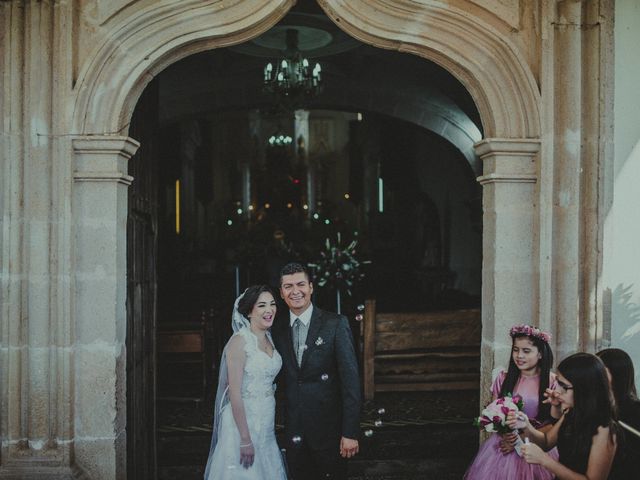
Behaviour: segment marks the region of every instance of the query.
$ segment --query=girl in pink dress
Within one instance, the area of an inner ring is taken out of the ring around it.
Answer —
[[[549,371],[553,363],[553,355],[549,344],[550,334],[528,325],[518,325],[511,328],[512,350],[508,370],[500,372],[492,385],[491,391],[494,400],[507,394],[520,395],[524,401],[523,411],[542,430],[553,420],[550,415],[550,406],[544,402],[546,389],[555,387],[555,375]],[[484,443],[464,476],[464,480],[532,480],[550,480],[554,476],[538,465],[528,464],[514,449],[517,433],[501,435],[494,432]],[[557,458],[555,449],[549,453]]]

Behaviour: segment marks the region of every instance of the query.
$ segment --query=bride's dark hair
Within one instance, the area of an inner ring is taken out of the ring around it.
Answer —
[[[263,293],[270,293],[275,299],[275,295],[273,291],[270,286],[266,285],[254,285],[247,288],[242,298],[238,301],[238,305],[237,309],[244,317],[248,319],[248,316],[253,309],[258,300],[259,296]]]
[[[539,398],[538,413],[535,419],[541,423],[550,420],[550,405],[543,403],[545,399],[544,393],[549,386],[549,381],[550,371],[553,364],[553,353],[548,343],[537,336],[523,334],[515,334],[512,339],[512,348],[517,338],[528,338],[538,350],[541,355],[538,365],[539,371],[539,387],[538,394]],[[510,358],[508,370],[500,391],[500,398],[508,394],[512,394],[520,376],[520,372],[513,358],[513,349],[510,354]]]

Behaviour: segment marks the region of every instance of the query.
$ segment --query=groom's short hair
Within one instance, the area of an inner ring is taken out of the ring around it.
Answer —
[[[292,262],[287,264],[281,269],[280,274],[280,286],[282,285],[283,277],[286,275],[291,275],[297,273],[304,273],[308,281],[311,283],[311,277],[307,268],[303,265],[296,262]]]

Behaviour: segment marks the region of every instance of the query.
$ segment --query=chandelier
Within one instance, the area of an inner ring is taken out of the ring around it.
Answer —
[[[277,134],[271,136],[268,140],[269,146],[286,146],[291,144],[293,140],[291,136],[287,135],[279,134],[275,133]]]
[[[274,96],[279,103],[287,107],[297,107],[303,105],[322,91],[321,76],[321,66],[317,62],[312,69],[307,58],[303,58],[298,48],[298,31],[294,29],[286,29],[286,48],[283,53],[283,57],[275,65],[268,63],[264,68],[264,91]]]

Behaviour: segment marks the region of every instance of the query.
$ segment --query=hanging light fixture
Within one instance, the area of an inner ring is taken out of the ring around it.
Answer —
[[[270,147],[271,146],[286,146],[291,144],[293,140],[291,136],[282,134],[275,134],[270,137],[268,141]]]
[[[274,96],[279,103],[289,108],[302,106],[322,91],[321,74],[321,66],[317,62],[312,69],[307,58],[303,58],[298,48],[298,31],[294,29],[286,29],[286,48],[283,53],[283,57],[274,64],[269,62],[264,68],[264,91]]]

